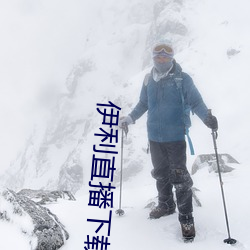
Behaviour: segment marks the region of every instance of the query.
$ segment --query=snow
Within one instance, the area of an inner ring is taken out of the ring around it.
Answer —
[[[121,250],[132,249],[198,249],[230,249],[230,246],[222,241],[228,237],[223,208],[218,175],[214,173],[209,173],[207,169],[203,169],[197,172],[193,177],[195,186],[201,190],[197,194],[202,204],[202,208],[194,205],[194,211],[197,234],[194,242],[189,244],[184,244],[181,238],[180,227],[177,218],[177,213],[157,220],[152,220],[148,219],[149,208],[144,207],[156,197],[155,184],[149,173],[151,168],[150,162],[143,172],[132,180],[124,183],[122,197],[122,208],[126,213],[119,217],[115,212],[118,207],[118,189],[115,201],[115,206],[112,219],[110,240],[111,244],[109,248],[113,250],[117,249]],[[250,217],[248,195],[244,196],[244,190],[249,190],[250,185],[247,180],[249,172],[248,166],[240,165],[232,172],[227,174],[223,174],[223,183],[228,211],[229,223],[232,238],[235,238],[239,242],[231,248],[240,249],[250,249],[250,242],[247,229],[250,225],[248,218]],[[82,248],[87,235],[91,235],[96,230],[98,225],[93,225],[89,222],[86,222],[87,218],[103,219],[107,219],[109,209],[103,210],[94,207],[88,206],[88,194],[83,194],[74,202],[64,201],[58,204],[48,206],[59,217],[71,234],[71,236],[66,245],[62,247],[63,250],[78,249]],[[238,194],[243,191],[242,197]],[[107,232],[104,227],[103,232]]]
[[[37,244],[37,240],[34,236],[33,231],[33,224],[30,218],[25,214],[20,215],[20,210],[18,214],[16,210],[15,212],[15,207],[8,202],[0,195],[0,211],[6,211],[5,214],[0,213],[0,216],[7,217],[9,221],[1,220],[0,227],[0,234],[3,236],[1,242],[0,240],[0,245],[1,249],[8,249],[13,250],[18,248],[23,249],[31,249]]]
[[[81,105],[82,93],[89,93],[88,108],[95,108],[95,103],[101,102],[104,96],[123,96],[128,104],[136,104],[139,94],[142,79],[148,68],[142,70],[147,34],[153,15],[153,5],[156,1],[70,1],[45,1],[17,0],[9,1],[0,2],[0,21],[4,26],[0,47],[1,56],[0,63],[1,74],[0,115],[3,119],[0,126],[1,143],[0,148],[4,153],[1,157],[1,172],[6,169],[9,162],[24,145],[25,138],[33,128],[33,123],[37,121],[43,123],[48,114],[46,103],[53,102],[59,89],[65,91],[62,85],[75,62],[81,58],[94,60],[96,70],[85,75],[76,97]],[[250,20],[249,13],[250,4],[248,0],[229,1],[223,0],[219,1],[211,0],[201,1],[194,0],[185,2],[178,16],[174,16],[174,11],[170,12],[172,20],[184,20],[189,30],[185,37],[176,36],[176,58],[186,72],[192,76],[205,101],[219,120],[218,152],[229,153],[240,162],[232,173],[222,174],[231,234],[239,243],[232,248],[250,250],[250,242],[248,228],[250,228],[249,196],[247,192],[250,188],[249,150],[249,83],[248,70],[250,51],[250,38],[247,26]],[[176,214],[156,220],[148,220],[149,209],[144,207],[157,196],[154,181],[150,174],[151,168],[150,156],[145,154],[143,158],[144,168],[142,172],[123,184],[122,207],[126,214],[120,217],[115,214],[119,198],[118,187],[115,194],[109,250],[192,249],[208,249],[223,250],[232,247],[222,242],[228,237],[226,227],[218,176],[204,168],[193,175],[194,186],[200,190],[197,194],[203,207],[194,206],[194,213],[197,235],[193,244],[184,244],[181,239],[180,228]],[[88,206],[88,186],[76,194],[77,201],[61,201],[48,207],[66,227],[71,236],[62,250],[83,249],[86,236],[92,234],[96,229],[97,224],[87,222],[88,218],[107,218],[109,209],[103,210]],[[14,224],[0,221],[0,249],[30,249],[29,241]],[[197,117],[192,117],[193,125],[190,132],[195,148],[196,154],[210,153],[214,151],[210,132]],[[128,139],[138,146],[138,153],[146,145],[145,116],[130,129]],[[237,55],[229,57],[226,52],[232,48],[241,51]],[[188,169],[196,158],[188,155]],[[123,115],[129,113],[131,106],[122,107]],[[81,112],[74,110],[71,115],[80,116]],[[91,142],[85,153],[91,155]],[[156,23],[165,21],[162,15]],[[59,164],[61,159],[55,159],[55,164]],[[121,89],[124,83],[127,87]]]
[[[16,226],[6,222],[1,222],[0,225],[0,234],[5,236],[4,237],[0,242],[0,245],[1,249],[16,250],[18,246],[18,249],[31,249],[30,246],[29,242],[26,237],[22,234],[20,232],[18,228],[16,228]],[[14,245],[13,243],[14,240]]]

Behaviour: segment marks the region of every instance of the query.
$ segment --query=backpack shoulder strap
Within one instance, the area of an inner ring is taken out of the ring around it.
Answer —
[[[184,108],[185,104],[184,97],[182,86],[183,82],[182,74],[181,71],[177,71],[179,72],[175,75],[177,76],[174,76],[174,80],[176,84],[176,86],[180,93],[181,97],[182,104],[183,106],[183,110],[185,107]]]
[[[178,72],[174,78],[175,82],[177,86],[177,89],[180,89],[182,92],[182,84],[183,80],[182,73],[178,71]]]
[[[183,82],[182,72],[180,71],[179,70],[174,78],[177,88],[179,91],[181,96],[181,100],[183,109],[183,114],[184,116],[187,115],[189,116],[190,108],[186,107],[185,102],[183,91],[183,90],[182,86]],[[189,134],[189,130],[190,124],[185,124],[185,131],[189,145],[191,155],[194,155],[194,149],[191,138],[190,138]],[[184,120],[186,118],[185,116]]]

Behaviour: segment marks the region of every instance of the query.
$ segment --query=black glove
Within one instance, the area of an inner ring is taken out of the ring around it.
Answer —
[[[215,131],[219,130],[218,129],[218,122],[216,117],[209,113],[206,118],[205,117],[204,123],[207,127]]]

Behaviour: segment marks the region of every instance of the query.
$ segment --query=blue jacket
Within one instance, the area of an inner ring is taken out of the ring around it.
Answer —
[[[185,105],[189,105],[192,111],[203,121],[204,121],[208,114],[208,110],[199,92],[195,86],[191,77],[182,71],[181,67],[174,60],[174,65],[170,73],[164,78],[157,82],[154,81],[151,72],[147,84],[143,84],[140,95],[139,101],[130,114],[131,118],[135,121],[141,117],[148,110],[147,119],[148,140],[159,142],[168,142],[185,140],[185,121],[181,93],[177,86],[175,78],[181,75],[182,77],[182,89]]]

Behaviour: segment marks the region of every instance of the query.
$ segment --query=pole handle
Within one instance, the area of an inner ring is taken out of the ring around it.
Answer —
[[[122,128],[121,126],[122,130],[122,134],[124,131],[126,138],[129,130],[128,127],[128,123],[127,122],[123,122],[125,123],[122,123]]]
[[[217,130],[212,129],[212,134],[214,139],[216,140],[218,138],[218,134]],[[211,115],[212,117],[212,109],[208,109],[208,115]]]

